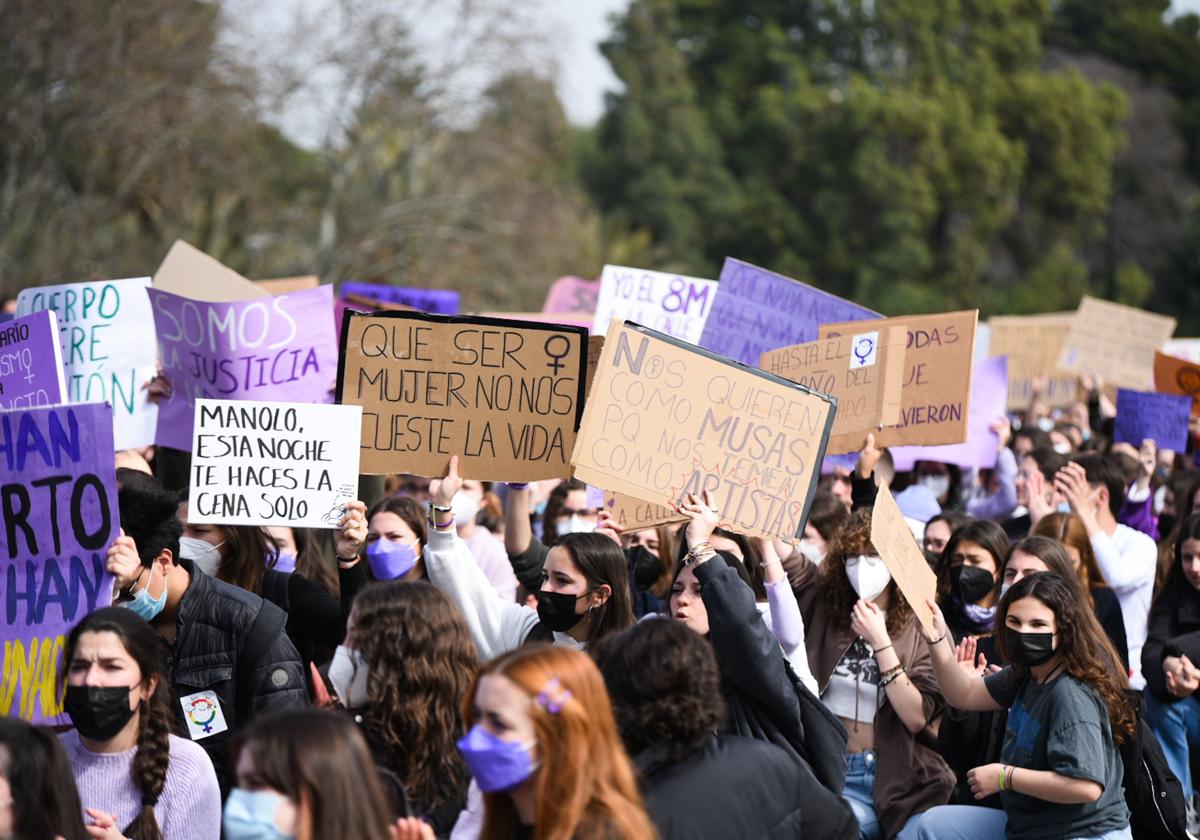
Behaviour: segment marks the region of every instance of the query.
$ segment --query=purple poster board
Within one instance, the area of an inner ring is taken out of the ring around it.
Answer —
[[[551,287],[543,306],[542,312],[555,314],[574,313],[595,313],[600,283],[573,276],[565,276],[558,279]]]
[[[1007,369],[1007,356],[998,356],[975,362],[971,388],[971,394],[967,430],[968,437],[964,443],[940,446],[911,446],[893,447],[889,450],[897,471],[910,471],[917,460],[927,460],[953,464],[963,467],[995,468],[998,455],[999,438],[989,427],[1005,414],[1008,384]]]
[[[817,340],[819,324],[881,318],[880,314],[801,282],[732,258],[726,258],[713,302],[700,342],[700,346],[757,369],[762,353],[779,348]]]
[[[1139,448],[1144,439],[1153,439],[1159,448],[1181,452],[1187,450],[1188,427],[1192,398],[1188,396],[1119,389],[1117,395],[1114,441],[1130,443]]]
[[[40,723],[65,723],[56,689],[63,636],[86,614],[112,603],[113,579],[106,570],[106,555],[119,530],[114,460],[113,415],[107,404],[78,404],[0,412],[0,500],[6,527],[0,530],[3,547],[0,595],[4,644],[3,678],[0,682],[0,716],[14,715]]]
[[[393,286],[384,284],[347,281],[340,284],[340,295],[357,295],[380,301],[408,306],[434,314],[455,315],[459,313],[459,292],[451,290]]]
[[[6,410],[56,405],[67,401],[57,316],[54,311],[44,310],[9,322],[0,328],[0,409]]]
[[[160,402],[156,443],[184,450],[191,450],[195,398],[322,403],[332,402],[332,391],[337,375],[338,347],[332,320],[332,287],[326,286],[255,300],[223,303],[197,301],[150,288],[163,374],[171,384],[172,395]]]

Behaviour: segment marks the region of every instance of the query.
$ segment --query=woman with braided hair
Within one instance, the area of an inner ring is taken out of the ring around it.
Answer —
[[[167,674],[167,646],[159,634],[130,610],[112,606],[90,614],[72,629],[64,648],[63,668],[64,708],[75,728],[60,737],[71,764],[92,837],[107,840],[218,840],[221,827],[221,802],[217,779],[208,755],[197,743],[170,734],[171,689]]]

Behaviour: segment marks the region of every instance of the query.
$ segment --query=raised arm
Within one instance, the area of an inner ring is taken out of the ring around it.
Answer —
[[[962,711],[995,711],[1004,707],[991,696],[982,677],[968,671],[959,665],[943,614],[935,603],[927,602],[933,612],[936,635],[931,638],[926,634],[929,644],[931,663],[942,693],[949,705]]]

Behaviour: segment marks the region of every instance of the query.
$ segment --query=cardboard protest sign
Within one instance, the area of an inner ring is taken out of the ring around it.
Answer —
[[[999,436],[989,427],[1005,415],[1006,379],[1006,357],[994,357],[975,362],[971,391],[967,440],[961,444],[938,446],[909,446],[893,447],[890,451],[896,471],[910,471],[918,460],[926,460],[977,468],[994,468],[998,459]]]
[[[358,497],[359,442],[354,432],[361,427],[362,408],[353,406],[251,401],[196,399],[188,516],[190,523],[336,528],[346,502]]]
[[[564,276],[555,281],[548,294],[542,309],[544,313],[562,314],[567,313],[580,313],[589,314],[595,312],[599,287],[597,282],[573,276]]]
[[[593,332],[603,334],[614,317],[629,320],[692,343],[699,343],[716,291],[717,281],[642,269],[605,265],[601,277],[599,294],[596,304]]]
[[[1058,370],[1058,363],[1075,313],[1066,312],[1019,316],[999,316],[990,318],[990,356],[1007,356],[1008,382],[1007,409],[1024,411],[1030,407],[1035,377],[1044,375],[1046,379],[1040,399],[1051,407],[1065,407],[1076,401],[1077,387],[1077,374]]]
[[[1200,415],[1200,363],[1194,363],[1161,353],[1156,353],[1154,366],[1155,386],[1156,390],[1162,393],[1188,396],[1192,398],[1192,415]]]
[[[443,476],[452,455],[458,455],[461,475],[481,480],[527,481],[570,477],[570,457],[583,407],[588,333],[582,328],[466,316],[452,317],[413,313],[377,313],[368,315],[348,312],[342,330],[338,390],[339,403],[364,406],[361,435],[362,471],[369,474],[408,473],[427,476]]]
[[[454,315],[459,312],[459,292],[452,290],[394,286],[383,284],[347,281],[340,284],[340,291],[343,296],[357,295],[374,300],[403,305],[434,314]]]
[[[664,505],[646,501],[622,494],[606,493],[603,502],[604,508],[612,514],[623,531],[629,533],[687,521],[687,517],[683,516],[673,509]]]
[[[59,326],[56,313],[52,310],[44,310],[9,322],[0,328],[0,409],[35,408],[68,402],[62,360]]]
[[[629,322],[614,320],[609,329],[572,459],[576,477],[609,491],[665,506],[710,489],[714,493],[723,526],[747,535],[796,540],[802,535],[825,448],[834,420],[836,400],[756,369],[749,369],[678,339]]]
[[[763,353],[778,348],[816,340],[820,324],[880,318],[878,313],[801,282],[732,258],[727,258],[722,269],[717,290],[701,337],[700,346],[755,368]]]
[[[898,423],[886,427],[875,435],[877,446],[955,444],[967,441],[974,339],[978,310],[954,312],[884,319],[870,324],[873,329],[883,330],[895,326],[905,326],[908,332],[901,400],[901,416]],[[865,325],[857,322],[839,324],[823,324],[820,328],[820,338],[859,334]]]
[[[301,276],[256,280],[252,282],[259,288],[265,291],[270,295],[276,295],[290,292],[299,291],[315,288],[320,285],[320,278],[315,275],[303,275]]]
[[[57,315],[61,341],[61,353],[68,401],[72,403],[109,402],[113,407],[115,444],[118,449],[141,447],[154,443],[158,409],[145,387],[156,376],[158,350],[147,290],[149,278],[63,284],[23,290],[18,297],[18,315],[51,309]]]
[[[0,412],[0,470],[5,526],[0,532],[4,550],[0,563],[0,607],[2,614],[3,662],[0,674],[0,716],[14,715],[36,723],[65,724],[57,688],[64,637],[83,616],[113,602],[113,578],[106,570],[106,552],[119,533],[119,518],[115,477],[112,409],[104,404],[81,404]]]
[[[1187,451],[1188,425],[1192,404],[1192,399],[1186,396],[1118,389],[1116,405],[1117,410],[1113,440],[1117,442],[1127,442],[1139,447],[1144,439],[1153,439],[1160,449]]]
[[[838,410],[826,455],[858,452],[864,445],[867,434],[899,422],[907,330],[899,325],[883,331],[866,328],[874,325],[864,324],[862,333],[801,344],[764,353],[759,366],[773,374],[837,398]]]
[[[153,287],[162,291],[200,301],[215,302],[245,301],[268,297],[267,290],[256,286],[253,282],[182,240],[176,240],[154,276]]]
[[[595,374],[604,345],[604,335],[593,335],[588,337],[587,362],[587,371],[585,379],[585,399],[590,393]]]
[[[496,318],[521,321],[530,321],[548,324],[558,324],[576,327],[582,327],[590,331],[593,325],[593,317],[588,313],[559,313],[480,311],[471,314],[487,318]]]
[[[936,601],[936,579],[887,485],[880,485],[872,512],[870,540],[927,633],[935,635],[932,611],[926,602]]]
[[[157,327],[163,375],[171,383],[172,395],[161,400],[156,443],[188,451],[192,445],[194,408],[196,398],[214,398],[329,403],[337,365],[337,346],[331,317],[332,287],[323,287],[259,300],[236,302],[202,302],[151,289],[154,323]]]
[[[1085,296],[1072,320],[1058,364],[1061,369],[1077,373],[1102,375],[1110,385],[1131,389],[1146,389],[1152,385],[1154,354],[1174,333],[1176,319],[1133,307]]]

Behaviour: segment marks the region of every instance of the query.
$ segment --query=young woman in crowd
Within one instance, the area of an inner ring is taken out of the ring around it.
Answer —
[[[828,545],[834,535],[845,523],[849,517],[848,507],[828,491],[818,490],[814,495],[803,536],[797,548],[811,561],[820,564],[828,550]]]
[[[392,496],[379,501],[368,511],[365,555],[371,576],[376,581],[400,580],[413,581],[427,578],[424,561],[428,532],[426,508],[411,496]]]
[[[984,636],[992,633],[1000,582],[1001,568],[1009,546],[1008,538],[1003,529],[992,520],[978,519],[967,523],[954,531],[944,549],[937,568],[937,587],[939,604],[946,616],[956,646],[966,636]]]
[[[393,840],[390,812],[365,741],[352,720],[333,712],[310,709],[279,713],[255,720],[239,735],[234,747],[237,784],[226,801],[223,822],[225,840],[261,840],[265,838],[341,838],[359,840]]]
[[[459,742],[459,749],[486,802],[481,840],[507,840],[511,838],[563,838],[569,840],[642,840],[655,837],[654,828],[642,805],[632,766],[619,739],[608,696],[596,665],[584,653],[559,646],[542,645],[510,652],[484,665],[464,701],[464,716],[470,729]]]
[[[972,521],[974,517],[961,511],[942,511],[931,518],[926,522],[922,546],[930,563],[931,568],[936,566],[954,531]]]
[[[1020,837],[1035,840],[1070,837],[1130,840],[1129,813],[1124,800],[1123,765],[1118,746],[1135,733],[1135,710],[1126,693],[1128,681],[1115,664],[1119,659],[1088,605],[1080,598],[1078,582],[1054,573],[1036,573],[1020,579],[1002,596],[997,615],[999,649],[1009,666],[984,678],[959,665],[942,612],[933,604],[935,635],[929,639],[934,669],[947,702],[958,709],[983,712],[1010,709],[1000,761],[973,768],[968,774],[973,793],[979,800],[999,792],[1004,810],[955,805],[931,809],[921,820],[917,837],[933,840]]]
[[[166,666],[167,646],[158,633],[128,609],[108,607],[89,614],[71,630],[63,650],[64,707],[75,728],[61,735],[84,807],[92,821],[92,836],[136,840],[216,840],[220,835],[221,803],[218,783],[211,761],[203,749],[190,740],[170,734],[173,699]]]
[[[45,727],[37,727],[17,718],[0,717],[0,837],[15,840],[86,840],[92,836],[82,822],[82,808],[65,751],[52,730]]]
[[[646,614],[662,612],[669,595],[674,572],[674,560],[677,543],[676,528],[664,524],[657,527],[623,533],[622,540],[628,560],[630,582],[634,597],[633,608],[635,616],[640,617]]]
[[[355,599],[344,645],[338,648],[328,675],[341,701],[361,726],[377,764],[394,777],[393,813],[397,816],[418,816],[428,821],[438,836],[448,836],[466,802],[469,775],[454,743],[464,730],[460,709],[478,665],[478,652],[461,615],[447,597],[427,582],[392,581],[368,587]]]

